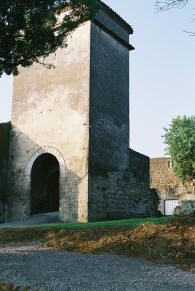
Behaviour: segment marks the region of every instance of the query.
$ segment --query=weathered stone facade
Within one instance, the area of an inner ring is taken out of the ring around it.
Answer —
[[[179,205],[181,205],[183,201],[194,200],[195,200],[195,183],[192,181],[188,181],[183,184],[174,174],[172,161],[171,162],[170,158],[166,158],[162,157],[163,158],[151,158],[150,161],[150,187],[153,188],[157,189],[158,192],[161,199],[159,206],[159,210],[164,214],[165,210],[165,201],[168,200],[178,200]]]
[[[20,75],[14,78],[14,85],[11,128],[9,146],[9,158],[7,184],[7,191],[1,190],[7,195],[3,205],[7,205],[6,220],[14,220],[23,219],[34,213],[51,210],[54,203],[53,211],[59,206],[60,220],[67,222],[84,222],[104,219],[125,218],[133,216],[150,216],[156,213],[157,201],[153,192],[149,190],[149,158],[132,151],[129,158],[129,50],[133,49],[129,42],[129,34],[133,32],[131,27],[107,6],[103,5],[99,14],[93,22],[89,21],[83,24],[69,36],[67,48],[57,50],[56,54],[49,56],[48,61],[55,65],[55,69],[48,70],[37,64],[28,69],[20,68]],[[55,194],[58,198],[50,197]],[[141,170],[144,164],[145,170]]]
[[[130,149],[129,152],[129,163],[127,169],[109,170],[95,167],[90,171],[89,180],[89,220],[116,219],[134,217],[139,217],[154,216],[157,214],[158,204],[158,197],[155,191],[149,189],[149,158]]]

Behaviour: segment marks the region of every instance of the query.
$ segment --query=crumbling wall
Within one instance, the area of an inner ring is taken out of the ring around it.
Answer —
[[[7,190],[7,173],[8,163],[9,149],[9,145],[10,133],[11,123],[9,122],[5,123],[1,123],[0,126],[0,223],[4,221],[5,219],[5,213]]]

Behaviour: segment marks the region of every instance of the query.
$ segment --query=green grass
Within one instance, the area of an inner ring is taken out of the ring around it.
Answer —
[[[120,220],[106,221],[97,222],[81,223],[70,223],[50,224],[45,224],[38,226],[33,226],[33,228],[46,229],[56,229],[54,228],[61,229],[65,229],[63,228],[72,229],[82,229],[100,226],[125,226],[130,228],[134,228],[142,224],[164,224],[168,223],[171,219],[175,218],[175,216],[165,216],[167,217],[153,218],[136,218]]]

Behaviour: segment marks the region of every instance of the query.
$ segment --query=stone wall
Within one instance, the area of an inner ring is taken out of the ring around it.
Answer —
[[[91,30],[91,51],[90,74],[90,81],[89,144],[89,175],[88,208],[88,220],[92,221],[110,219],[119,219],[123,218],[151,216],[155,215],[157,209],[158,199],[154,198],[154,192],[149,190],[149,158],[134,151],[129,151],[129,51],[130,47],[117,40],[117,38],[122,39],[124,42],[129,43],[129,29],[120,26],[110,17],[103,12],[98,15],[98,21],[112,31],[115,35],[109,33],[97,23],[92,23]]]
[[[195,212],[195,200],[184,200],[186,201],[182,201],[181,205],[176,207],[174,213],[176,215],[187,215],[193,213],[191,212]]]
[[[117,170],[128,168],[129,144],[129,50],[123,45],[116,40],[109,34],[104,31],[97,25],[92,22],[91,31],[91,44],[90,79],[90,113],[89,111],[90,132],[89,157],[90,167],[100,168],[109,171],[119,171]],[[128,33],[123,28],[123,31],[128,37]],[[107,17],[109,23],[111,17]]]
[[[5,219],[5,211],[7,195],[7,180],[8,160],[9,150],[10,130],[11,126],[10,122],[6,122],[8,123],[4,123],[0,124],[0,222],[3,222]]]
[[[132,149],[130,149],[129,157],[129,161],[130,169],[132,174],[136,179],[142,183],[144,183],[146,187],[150,188],[150,161],[149,157],[137,152]]]
[[[153,189],[149,189],[148,185],[149,169],[149,158],[132,150],[130,150],[129,168],[118,171],[103,171],[99,169],[93,169],[89,176],[89,194],[90,192],[89,201],[89,220],[93,221],[97,220],[122,219],[133,217],[149,217],[157,215],[158,205],[159,201],[157,192]],[[141,180],[141,176],[138,169],[135,173],[136,166],[145,173],[145,179]],[[146,168],[142,168],[144,164]],[[131,158],[132,160],[132,166],[131,163]]]
[[[178,178],[174,175],[173,168],[169,168],[168,163],[171,161],[170,158],[166,158],[162,157],[164,158],[151,158],[150,161],[150,187],[152,188],[156,188],[161,198],[161,201],[159,206],[159,210],[164,214],[164,200],[178,199],[181,205],[182,201],[189,200],[194,200],[195,198],[195,183],[192,181],[188,181],[183,184]]]
[[[117,35],[126,42],[129,43],[129,34],[131,34],[133,33],[132,29],[130,25],[124,22],[124,21],[120,16],[116,15],[116,13],[106,5],[104,3],[100,3],[102,4],[102,9],[101,9],[96,17],[96,21],[97,20],[107,27],[109,30]]]
[[[158,204],[158,199],[152,195],[152,192],[146,187],[142,184],[133,176],[129,170],[118,172],[108,172],[106,176],[94,175],[90,175],[89,181],[90,185],[89,210],[89,221],[105,220],[114,219],[123,219],[133,217],[140,217],[155,216],[157,212]]]

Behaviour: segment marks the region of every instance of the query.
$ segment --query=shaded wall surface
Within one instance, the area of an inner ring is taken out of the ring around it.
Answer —
[[[119,172],[128,168],[129,129],[129,50],[120,43],[109,34],[103,30],[96,24],[92,22],[91,29],[91,50],[90,73],[90,114],[89,119],[90,123],[89,160],[89,219],[94,220],[103,219],[108,216],[115,218],[118,216],[125,215],[125,211],[117,207],[117,202],[121,195],[119,189],[117,189],[117,179],[122,178]],[[105,20],[105,15],[102,11],[98,17],[98,20],[119,35],[125,36],[128,41],[129,33],[107,16]],[[110,194],[115,192],[115,198]]]
[[[5,212],[7,196],[7,177],[8,165],[9,149],[10,131],[11,127],[11,123],[9,122],[5,123],[1,123],[0,126],[0,222],[3,222],[5,219]]]
[[[132,33],[132,29],[125,24],[119,19],[108,9],[104,6],[102,10],[99,11],[99,13],[95,19],[105,26],[113,33],[117,35],[122,39],[128,43],[129,43],[129,34]]]
[[[158,200],[153,198],[153,194],[149,189],[149,158],[133,151],[129,152],[129,49],[132,49],[126,45],[129,41],[129,35],[130,31],[123,26],[119,26],[118,22],[114,22],[108,15],[105,20],[105,13],[103,12],[98,16],[98,20],[114,33],[115,35],[110,34],[97,23],[92,23],[91,30],[91,50],[90,73],[90,91],[89,132],[90,136],[89,143],[89,196],[88,200],[89,210],[89,220],[119,219],[133,217],[153,216],[157,208]],[[126,43],[120,42],[122,38]]]
[[[115,170],[127,168],[128,164],[129,132],[129,53],[128,49],[118,42],[111,36],[92,22],[91,31],[91,51],[90,74],[90,157],[89,155],[90,163],[94,169],[95,167],[107,170]]]
[[[133,161],[133,170],[135,165],[145,173],[145,180],[141,179],[141,175],[138,170],[132,172],[132,165],[129,163],[129,167],[123,170],[91,173],[89,176],[89,184],[90,190],[89,195],[89,219],[93,221],[98,220],[121,219],[133,217],[150,217],[158,215],[158,205],[159,201],[158,194],[154,189],[150,189],[148,183],[149,171],[148,162],[149,158],[141,154],[131,150],[131,157]],[[128,162],[131,162],[130,158]]]
[[[132,174],[140,183],[144,183],[149,189],[150,186],[150,161],[149,157],[142,154],[133,150],[134,149],[130,149],[129,152],[129,161],[130,169]]]

